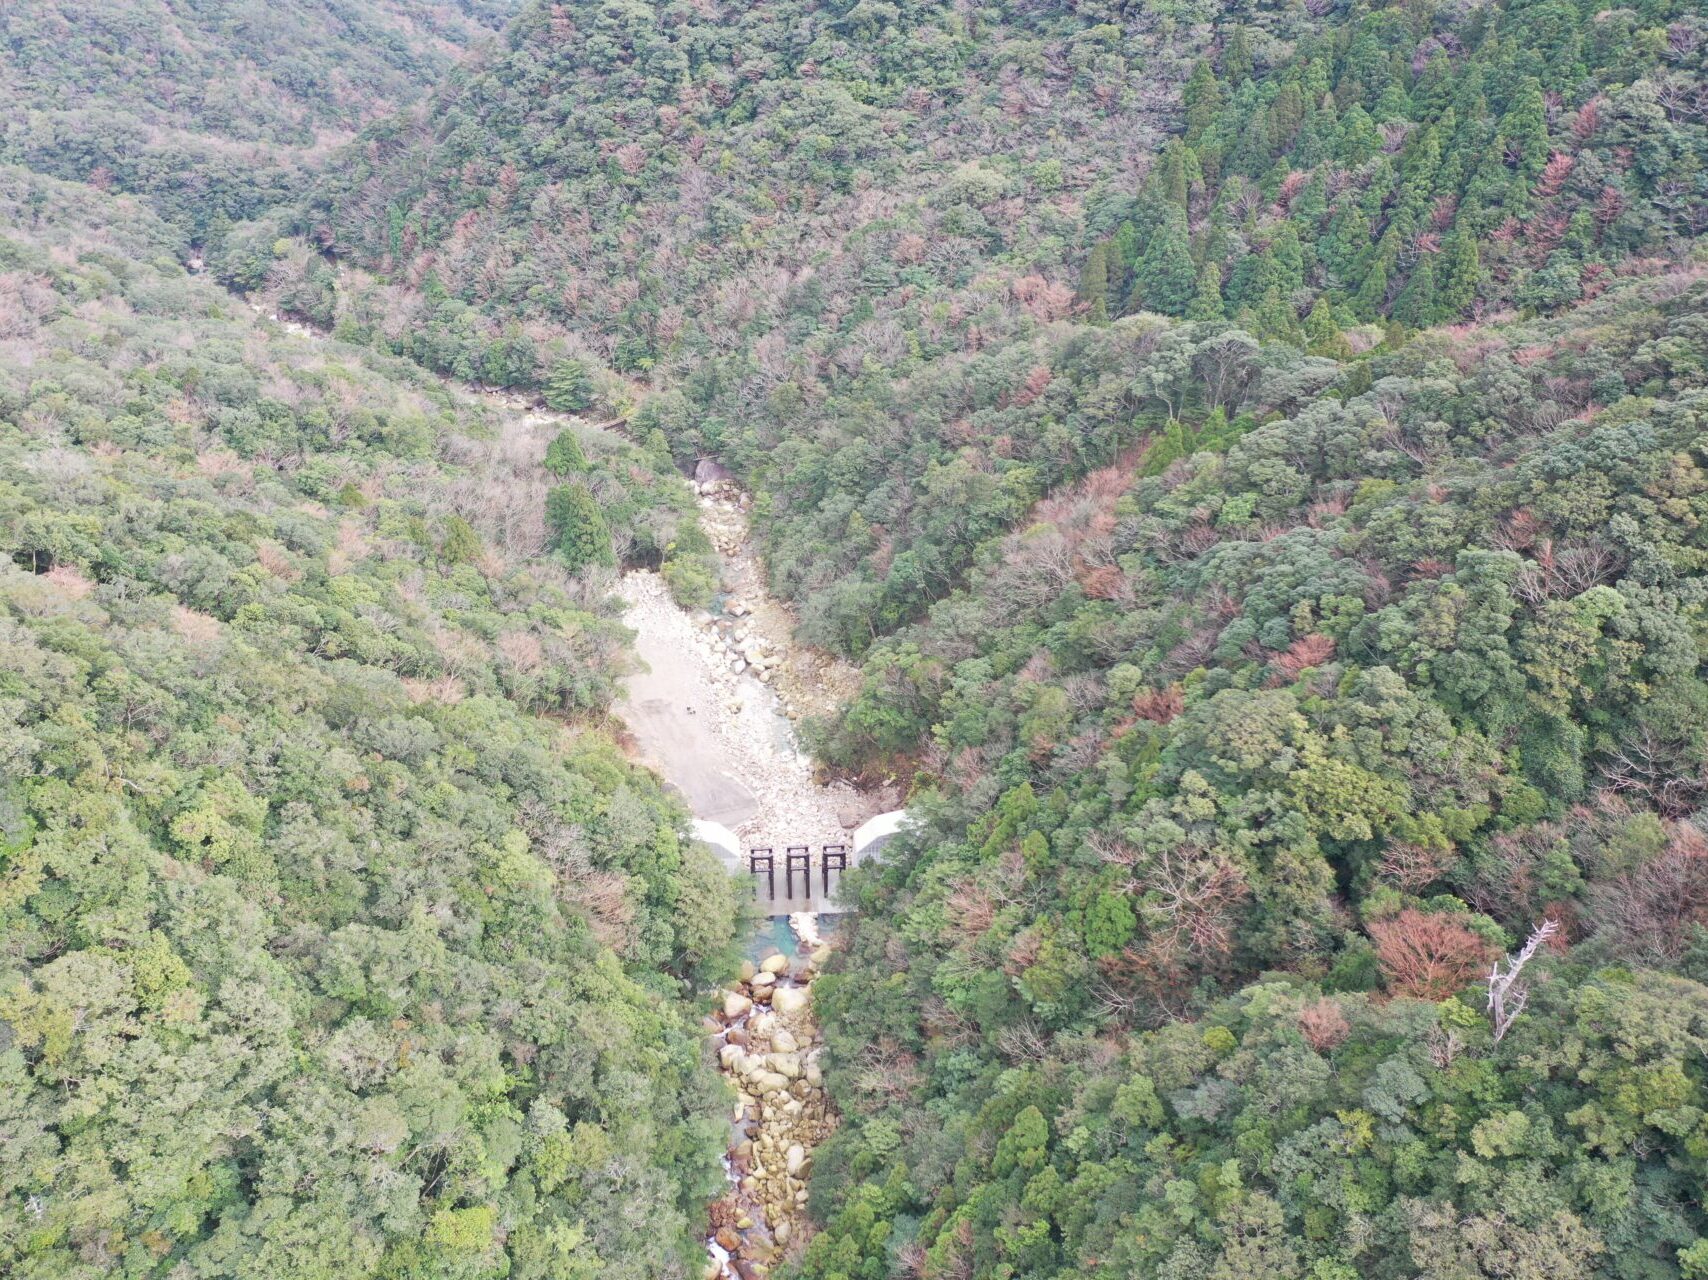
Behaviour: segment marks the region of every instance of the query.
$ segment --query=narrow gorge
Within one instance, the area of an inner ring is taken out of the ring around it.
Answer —
[[[622,579],[626,623],[636,632],[636,651],[647,667],[631,676],[619,713],[633,732],[637,752],[680,791],[698,817],[728,829],[741,848],[841,843],[889,797],[864,793],[843,782],[821,783],[813,763],[796,742],[793,723],[803,714],[830,710],[855,687],[856,672],[844,663],[794,646],[791,615],[765,593],[762,568],[749,540],[746,495],[704,468],[695,483],[702,519],[720,556],[724,587],[711,610],[693,614],[676,604],[658,573],[634,570]],[[812,980],[832,952],[814,912],[762,917],[739,974],[706,1024],[720,1070],[735,1092],[726,1168],[730,1191],[710,1207],[705,1280],[758,1280],[807,1233],[807,1180],[814,1148],[836,1125],[819,1064],[822,1043],[811,1002]]]
[[[769,596],[748,524],[749,498],[716,468],[703,466],[692,483],[702,524],[719,556],[721,583],[709,609],[692,611],[679,604],[655,569],[631,569],[616,583],[637,660],[612,711],[628,730],[628,753],[663,777],[699,819],[725,829],[741,848],[847,842],[861,823],[897,802],[893,787],[862,791],[842,780],[825,780],[794,734],[800,716],[833,712],[858,689],[858,671],[844,661],[794,644],[791,611]],[[820,1066],[823,1043],[810,1000],[813,980],[832,952],[831,921],[809,911],[762,916],[746,944],[742,967],[704,1022],[712,1055],[734,1095],[725,1163],[729,1191],[709,1207],[704,1280],[763,1280],[774,1264],[808,1237],[807,1186],[813,1150],[837,1125]],[[534,472],[552,439],[565,431],[588,437],[611,431],[514,395],[446,380],[445,387],[495,406],[499,420],[492,460],[522,473]],[[265,318],[296,337],[322,340],[320,331],[276,314]],[[733,875],[744,873],[734,850],[719,848]]]

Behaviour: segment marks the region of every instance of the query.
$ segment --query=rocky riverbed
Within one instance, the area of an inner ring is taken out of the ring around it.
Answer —
[[[720,555],[722,588],[711,608],[690,613],[675,603],[658,573],[631,571],[620,581],[625,623],[637,633],[637,650],[649,669],[628,680],[629,699],[616,710],[630,726],[642,757],[678,787],[698,817],[727,825],[747,847],[839,844],[865,819],[897,806],[900,795],[892,788],[861,789],[823,776],[799,746],[793,724],[804,715],[831,713],[851,696],[858,686],[859,672],[847,662],[794,643],[794,616],[766,593],[762,566],[748,534],[747,497],[726,478],[694,482],[703,525]]]
[[[695,483],[703,526],[722,558],[727,592],[719,609],[702,617],[699,623],[724,645],[733,668],[744,662],[756,677],[776,690],[780,710],[791,722],[807,715],[830,715],[857,694],[861,675],[856,667],[830,655],[794,643],[796,620],[792,613],[768,594],[762,564],[753,547],[748,522],[749,497],[725,478]]]
[[[711,1207],[705,1280],[763,1280],[782,1257],[805,1243],[807,1184],[814,1149],[835,1127],[836,1119],[825,1093],[820,1066],[821,1040],[812,1010],[811,991],[814,974],[830,953],[822,944],[806,955],[777,953],[743,965],[738,982],[723,993],[711,1039],[722,1072],[736,1090],[731,1147],[726,1164],[731,1184],[730,1193]],[[811,939],[811,920],[796,924]]]

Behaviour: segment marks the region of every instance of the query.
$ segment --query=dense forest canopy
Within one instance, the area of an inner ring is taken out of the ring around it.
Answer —
[[[735,890],[707,851],[684,836],[687,813],[597,731],[564,719],[603,708],[629,656],[603,586],[544,560],[538,450],[494,434],[485,413],[418,370],[360,350],[294,338],[171,260],[175,234],[134,203],[11,170],[0,171],[0,539],[0,1131],[0,1271],[16,1277],[465,1275],[658,1277],[685,1268],[704,1202],[720,1186],[721,1100],[684,997],[728,965]],[[589,437],[581,454],[588,485],[610,496],[605,442]]]
[[[31,0],[0,8],[0,95],[14,108],[0,124],[0,159],[63,178],[149,194],[173,222],[198,238],[234,219],[250,217],[300,191],[308,160],[373,117],[413,99],[447,71],[463,48],[496,30],[516,7],[514,0],[153,0]]]
[[[714,600],[716,562],[677,471],[714,457],[748,486],[773,590],[798,608],[800,637],[862,664],[858,695],[805,734],[827,766],[908,783],[914,826],[848,881],[861,909],[815,993],[841,1126],[811,1157],[813,1217],[769,1274],[802,1280],[1697,1279],[1708,1276],[1708,585],[1708,22],[1686,2],[1013,4],[532,0],[509,14],[477,5],[162,6],[180,34],[152,45],[140,8],[9,11],[0,74],[26,108],[7,123],[0,189],[0,715],[0,1074],[0,1268],[21,1275],[675,1276],[695,1267],[728,1109],[693,1027],[696,992],[730,974],[736,891],[684,835],[685,811],[600,729],[628,652],[607,591],[617,565],[659,567],[685,606]],[[500,422],[436,374],[621,423],[623,435]]]
[[[534,4],[418,112],[374,127],[321,187],[304,228],[321,244],[412,286],[353,288],[324,310],[433,366],[526,387],[542,374],[521,345],[567,329],[616,370],[652,375],[663,392],[645,410],[683,458],[721,454],[762,489],[774,586],[800,603],[810,639],[855,652],[950,590],[974,548],[1055,487],[1115,458],[1145,406],[1075,360],[1089,321],[1138,312],[1233,324],[1257,339],[1329,359],[1365,351],[1389,324],[1413,328],[1521,307],[1547,314],[1594,297],[1621,275],[1684,260],[1708,218],[1708,124],[1700,94],[1708,27],[1683,4],[1593,12],[1551,2],[1501,5],[1064,7],[782,3],[753,6]],[[227,272],[257,280],[264,266],[237,252]]]
[[[821,744],[853,761],[913,751],[931,785],[914,800],[925,824],[868,884],[854,954],[827,1011],[849,1121],[821,1157],[815,1194],[834,1227],[809,1250],[807,1275],[882,1276],[896,1259],[923,1259],[924,1275],[1149,1276],[1671,1275],[1702,1227],[1699,1043],[1708,975],[1708,844],[1696,820],[1704,799],[1703,580],[1697,473],[1707,401],[1704,282],[1693,271],[1619,286],[1565,317],[1422,333],[1244,429],[1188,427],[1156,439],[1142,464],[1106,467],[1038,505],[1020,530],[986,544],[969,584],[870,653],[865,690]],[[1544,920],[1560,926],[1524,1014],[1499,1043],[1472,989]],[[1246,411],[1276,403],[1253,378]],[[1004,1150],[1026,1119],[1026,1155]]]

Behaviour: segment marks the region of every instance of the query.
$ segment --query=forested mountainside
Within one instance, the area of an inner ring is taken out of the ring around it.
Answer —
[[[0,159],[67,179],[150,195],[164,215],[198,238],[227,220],[253,216],[300,191],[309,154],[343,139],[378,113],[395,109],[438,81],[465,46],[496,29],[517,6],[513,0],[37,0],[0,7],[0,95],[11,107],[0,127]]]
[[[774,589],[798,605],[801,637],[865,664],[859,696],[808,735],[828,765],[908,781],[915,827],[847,880],[861,907],[814,991],[841,1128],[810,1155],[813,1216],[768,1272],[778,1280],[1697,1279],[1708,1276],[1708,687],[1703,678],[1708,445],[1708,21],[1682,0],[1608,9],[1559,1],[1249,4],[527,1],[425,98],[388,115],[498,8],[399,5],[171,6],[168,42],[94,9],[8,11],[6,157],[89,186],[0,172],[0,709],[16,726],[0,737],[0,1271],[23,1276],[677,1276],[696,1266],[728,1115],[691,1017],[694,988],[729,974],[736,891],[682,835],[687,814],[599,730],[626,649],[605,592],[616,562],[660,566],[683,602],[710,598],[714,564],[673,467],[718,458],[750,489]],[[486,411],[421,368],[622,421],[624,437]],[[298,336],[177,265],[201,250],[216,280],[330,336]],[[103,50],[141,64],[135,76],[92,72]],[[367,122],[336,154],[315,140]]]
[[[539,441],[409,365],[359,349],[290,335],[173,260],[179,237],[134,200],[0,169],[0,917],[0,1272],[10,1277],[656,1277],[687,1273],[707,1200],[720,1189],[724,1099],[701,1047],[693,989],[729,969],[735,889],[704,848],[687,841],[682,806],[592,727],[629,655],[600,576],[573,575],[550,559]],[[628,546],[616,486],[672,488],[632,446],[591,434],[563,444]]]
[[[904,1262],[928,1276],[1671,1276],[1700,1275],[1708,996],[1708,839],[1704,839],[1703,446],[1708,400],[1708,280],[1691,270],[1616,286],[1564,317],[1440,329],[1350,366],[1314,397],[1266,391],[1253,349],[1231,378],[1219,352],[1182,362],[1200,381],[1179,393],[1253,422],[1243,433],[1184,427],[1040,503],[1018,531],[987,543],[969,584],[870,653],[864,692],[821,746],[851,762],[915,752],[924,824],[868,883],[846,971],[819,984],[846,1124],[819,1155],[813,1196],[832,1226],[807,1251],[807,1276],[883,1276]],[[1556,922],[1527,1008],[1502,1040],[1472,991],[1544,920]],[[1099,334],[1110,345],[1195,343],[1190,326],[1157,338],[1125,320]]]
[[[800,603],[803,635],[866,660],[865,690],[814,742],[836,764],[913,775],[919,826],[866,875],[849,949],[817,987],[844,1124],[815,1156],[812,1206],[824,1226],[791,1272],[816,1278],[1708,1276],[1702,1206],[1708,978],[1700,501],[1708,290],[1692,260],[1708,214],[1701,16],[1674,4],[1604,11],[1558,4],[1040,9],[860,6],[534,6],[420,112],[373,128],[319,193],[300,229],[372,277],[269,256],[271,231],[229,240],[220,269],[316,304],[323,320],[437,366],[528,387],[550,368],[534,348],[560,340],[653,389],[632,417],[688,458],[721,456],[755,489],[775,587]],[[1476,989],[1498,963],[1508,1002],[1491,1016]]]
[[[1708,123],[1701,92],[1708,25],[1685,3],[1594,11],[1563,4],[1229,7],[1207,1],[1158,7],[787,3],[747,6],[530,4],[500,47],[470,60],[420,112],[374,127],[326,179],[306,226],[318,243],[390,279],[323,308],[433,365],[525,387],[541,377],[527,345],[565,328],[618,371],[650,374],[661,392],[645,410],[683,456],[720,454],[762,490],[774,585],[801,603],[807,636],[855,652],[947,592],[967,568],[972,548],[1059,484],[1114,460],[1143,405],[1137,396],[1089,394],[1101,380],[1076,357],[1087,322],[1138,311],[1233,323],[1251,335],[1331,358],[1366,349],[1389,323],[1415,328],[1517,306],[1548,313],[1597,294],[1621,274],[1684,258],[1708,217]],[[255,278],[250,252],[228,270]]]

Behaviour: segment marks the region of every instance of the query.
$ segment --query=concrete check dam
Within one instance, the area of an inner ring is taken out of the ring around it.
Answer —
[[[722,478],[696,484],[703,522],[722,558],[727,589],[709,611],[689,611],[676,604],[656,572],[626,573],[619,586],[641,667],[626,680],[626,697],[615,709],[633,736],[636,754],[676,788],[695,817],[694,832],[733,871],[750,877],[762,909],[771,916],[844,910],[838,891],[843,873],[876,853],[900,828],[904,817],[893,796],[861,791],[842,781],[824,782],[796,742],[793,720],[801,714],[830,711],[857,686],[857,672],[846,664],[792,643],[793,618],[765,593],[762,574],[748,543],[744,496]]]

